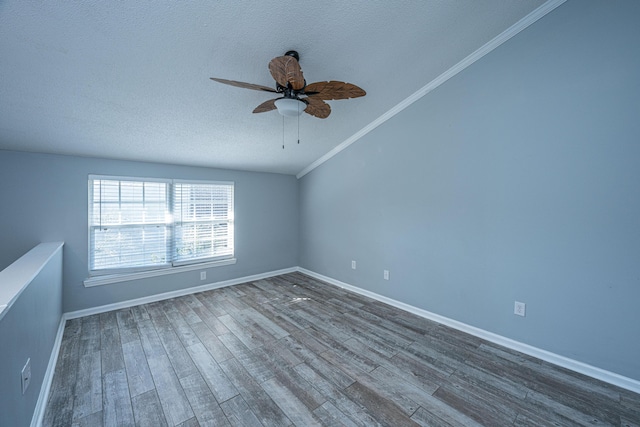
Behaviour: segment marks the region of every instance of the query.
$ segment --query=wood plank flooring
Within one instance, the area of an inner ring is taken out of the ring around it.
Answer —
[[[371,426],[640,426],[640,395],[549,364],[300,274],[296,273],[67,321],[44,420],[44,426]]]

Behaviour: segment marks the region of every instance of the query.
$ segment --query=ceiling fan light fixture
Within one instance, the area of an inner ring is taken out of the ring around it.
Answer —
[[[307,106],[303,101],[297,99],[291,98],[283,98],[275,100],[275,105],[281,115],[285,116],[289,116],[293,117],[300,116]]]

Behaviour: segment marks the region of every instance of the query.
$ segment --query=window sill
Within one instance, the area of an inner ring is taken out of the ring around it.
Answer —
[[[129,281],[155,277],[203,269],[218,267],[235,264],[237,260],[234,258],[222,260],[195,264],[184,265],[182,266],[132,273],[90,277],[83,282],[84,287],[91,287]]]

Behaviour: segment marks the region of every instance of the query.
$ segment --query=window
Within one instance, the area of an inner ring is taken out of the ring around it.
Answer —
[[[230,182],[187,181],[93,176],[89,177],[89,268],[91,276],[150,270],[233,258],[234,252],[233,204],[234,184]]]
[[[233,185],[225,184],[212,184],[192,182],[178,182],[173,184],[174,248],[174,265],[188,263],[194,260],[233,256]]]

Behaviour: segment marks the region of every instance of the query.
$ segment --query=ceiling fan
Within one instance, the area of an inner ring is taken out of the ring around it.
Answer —
[[[248,89],[256,90],[280,94],[282,97],[266,101],[255,108],[252,113],[261,113],[277,109],[284,116],[298,116],[303,112],[322,119],[327,118],[331,112],[331,107],[324,101],[362,97],[367,94],[364,90],[354,84],[337,81],[328,81],[306,84],[299,62],[299,54],[295,51],[287,51],[285,55],[272,59],[269,64],[269,70],[276,83],[275,89],[266,86],[211,77],[211,79],[220,83]]]

